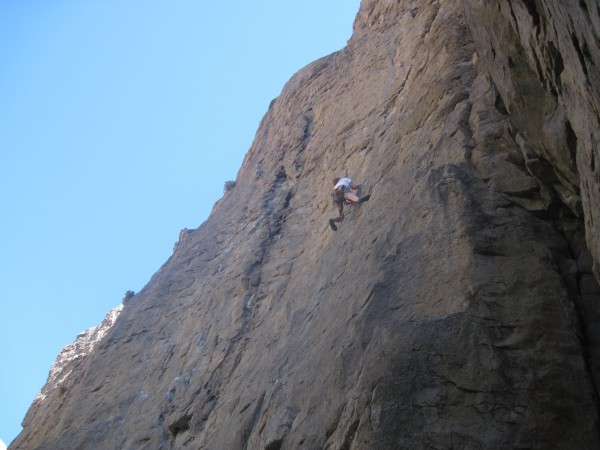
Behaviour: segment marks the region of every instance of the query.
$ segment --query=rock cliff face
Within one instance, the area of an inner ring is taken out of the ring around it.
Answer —
[[[101,341],[53,391],[29,409],[23,432],[10,448],[247,449],[600,448],[597,392],[600,382],[599,235],[600,207],[599,43],[600,17],[594,1],[363,0],[347,47],[302,69],[291,79],[265,115],[232,189],[216,204],[209,219],[197,229],[183,232],[172,256],[138,295],[131,299]],[[347,216],[336,233],[329,229],[326,220],[334,214],[329,194],[335,174],[363,182],[360,193],[373,195],[368,203],[347,207]]]
[[[122,305],[109,312],[102,323],[79,334],[74,342],[64,347],[56,359],[50,370],[47,382],[35,399],[28,412],[26,422],[31,422],[40,428],[39,433],[46,427],[50,428],[44,432],[53,430],[55,422],[46,420],[61,410],[62,398],[74,385],[78,384],[85,372],[85,362],[92,351],[111,328],[122,310]]]

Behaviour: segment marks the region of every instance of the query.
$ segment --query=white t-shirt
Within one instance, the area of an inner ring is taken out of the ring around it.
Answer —
[[[350,185],[352,182],[352,180],[348,178],[343,178],[338,181],[339,182],[335,185],[334,189],[337,189],[342,186],[346,186],[349,190],[350,189]]]

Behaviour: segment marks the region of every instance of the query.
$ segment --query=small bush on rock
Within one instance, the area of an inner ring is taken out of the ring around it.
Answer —
[[[232,180],[231,180],[224,182],[224,193],[228,193],[230,191],[236,186],[236,182]]]
[[[129,290],[127,291],[126,291],[122,300],[122,302],[124,305],[130,301],[135,295],[135,292],[130,290]]]

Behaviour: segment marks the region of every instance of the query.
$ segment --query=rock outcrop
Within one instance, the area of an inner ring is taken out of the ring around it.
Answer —
[[[85,374],[86,361],[90,354],[111,328],[122,310],[124,305],[120,305],[109,312],[100,324],[78,334],[74,342],[64,347],[56,359],[49,372],[47,381],[34,400],[23,422],[24,429],[30,426],[36,427],[36,433],[47,434],[55,432],[56,421],[46,419],[59,414],[64,395],[77,385]]]
[[[299,70],[269,107],[234,185],[215,206],[209,219],[197,229],[183,232],[172,256],[139,294],[130,300],[103,339],[78,364],[76,381],[31,406],[23,431],[10,448],[245,449],[599,448],[598,391],[600,384],[599,238],[598,67],[600,18],[596,2],[480,0],[417,1],[363,0],[348,46]],[[334,213],[329,195],[334,175],[352,177],[372,200],[349,208],[336,233],[326,223]]]

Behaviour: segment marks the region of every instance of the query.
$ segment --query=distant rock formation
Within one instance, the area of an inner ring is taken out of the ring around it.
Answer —
[[[55,416],[62,403],[62,398],[76,386],[85,374],[85,361],[95,347],[101,341],[112,326],[122,310],[122,304],[109,312],[100,325],[91,328],[79,334],[74,342],[64,347],[56,359],[50,370],[47,382],[35,398],[23,422],[24,429],[28,427],[30,423],[37,427],[41,416],[43,424],[49,427],[46,431],[41,429],[37,432],[51,432],[56,424],[46,418]],[[28,445],[23,444],[19,447],[27,449]],[[36,443],[33,447],[39,447]],[[12,447],[17,444],[13,443]]]
[[[66,390],[65,381],[80,367],[79,360],[86,357],[102,339],[107,332],[112,326],[122,310],[123,305],[120,305],[109,312],[101,324],[91,328],[79,334],[74,342],[64,347],[51,368],[49,374],[48,379],[45,386],[38,394],[34,400],[34,405],[38,403],[44,403],[47,397],[56,391]]]
[[[23,430],[10,449],[92,448],[97,449],[424,449],[600,448],[598,416],[600,377],[599,216],[600,212],[599,119],[600,15],[594,1],[363,0],[348,46],[305,67],[290,80],[264,117],[232,188],[214,207],[210,218],[197,229],[183,232],[171,258],[129,302],[101,341],[56,372],[69,375],[58,388],[53,375],[25,418]],[[372,194],[370,202],[351,207],[336,233],[326,223],[334,213],[330,198],[331,180],[336,174],[363,183],[360,194]]]

